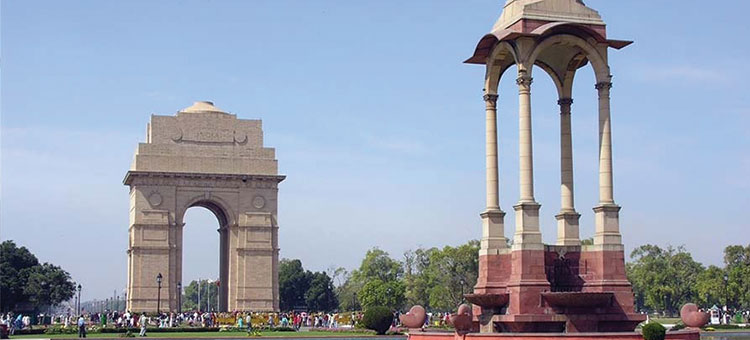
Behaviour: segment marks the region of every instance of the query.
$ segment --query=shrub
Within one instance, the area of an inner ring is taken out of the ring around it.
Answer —
[[[650,322],[642,327],[642,335],[645,340],[665,340],[666,330],[664,326],[657,322]]]
[[[70,327],[66,328],[60,327],[48,327],[44,332],[44,334],[52,335],[57,334],[76,334],[78,330],[77,331],[77,327]]]
[[[374,335],[377,333],[371,329],[367,329],[360,325],[362,324],[358,322],[356,328],[323,328],[325,327],[311,328],[308,330],[311,332],[326,332],[331,333],[329,332],[340,333],[356,333],[366,335]]]
[[[19,329],[15,330],[14,334],[17,335],[35,335],[44,334],[46,330],[43,328],[38,328],[36,329]],[[78,328],[72,327],[76,330]]]
[[[277,332],[296,332],[296,329],[291,327],[276,327],[271,329],[270,330],[270,331]]]
[[[681,330],[687,327],[686,326],[684,323],[680,322],[679,322],[673,326],[668,330],[670,331],[676,331]]]
[[[363,325],[367,328],[376,331],[378,335],[384,335],[389,329],[392,323],[393,319],[393,315],[390,309],[383,307],[379,306],[375,306],[370,308],[366,310],[362,319]]]
[[[147,333],[160,333],[183,332],[217,332],[221,329],[218,327],[179,327],[165,328],[147,327]],[[136,333],[140,332],[140,328],[102,328],[98,331],[101,333],[121,333],[124,331],[130,331]]]

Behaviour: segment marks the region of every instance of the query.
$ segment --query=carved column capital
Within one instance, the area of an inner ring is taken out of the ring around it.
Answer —
[[[573,104],[573,99],[571,98],[562,98],[558,100],[558,105],[563,106],[569,106]]]
[[[485,94],[483,97],[484,101],[487,102],[497,102],[499,95],[497,94]]]
[[[487,109],[492,110],[496,109],[497,105],[497,101],[499,96],[496,94],[485,94],[483,97]]]
[[[558,100],[558,104],[560,107],[561,112],[560,110],[561,115],[570,115],[571,113],[571,106],[573,102],[573,99],[569,98],[562,98]]]
[[[612,82],[608,81],[604,81],[606,82],[600,82],[595,85],[595,88],[600,91],[603,90],[610,90],[612,87]]]
[[[521,73],[521,75],[517,78],[516,83],[521,87],[530,87],[533,82],[533,77],[526,75],[526,73]]]

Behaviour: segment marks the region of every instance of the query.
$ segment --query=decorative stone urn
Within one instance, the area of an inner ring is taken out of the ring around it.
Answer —
[[[405,314],[400,315],[399,319],[402,325],[410,329],[421,329],[425,322],[426,316],[426,312],[424,308],[419,305],[415,305]]]
[[[457,334],[465,334],[470,332],[473,327],[471,306],[470,308],[467,304],[463,304],[459,306],[457,313],[451,314],[449,318],[450,322],[453,326]]]
[[[692,328],[699,328],[705,325],[709,322],[710,318],[710,314],[699,310],[698,306],[692,303],[687,303],[681,308],[680,313],[681,319],[686,326]]]

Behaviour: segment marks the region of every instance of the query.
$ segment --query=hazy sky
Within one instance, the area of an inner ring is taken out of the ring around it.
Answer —
[[[407,248],[455,245],[480,237],[484,192],[484,104],[481,98],[484,67],[462,64],[500,14],[503,0],[407,1],[52,1],[2,0],[2,196],[0,237],[30,248],[42,260],[61,265],[84,285],[84,299],[105,297],[125,288],[129,190],[121,183],[151,114],[172,114],[198,100],[210,100],[241,118],[263,120],[266,146],[276,148],[281,173],[288,176],[278,191],[281,257],[300,258],[307,269],[324,270],[332,266],[356,267],[367,249],[377,246],[400,258]],[[610,38],[636,40],[635,44],[621,51],[611,51],[615,199],[621,206],[621,231],[628,250],[645,243],[684,245],[703,264],[721,264],[723,246],[750,242],[750,121],[748,0],[730,0],[710,3],[700,0],[586,0],[605,17]],[[541,226],[545,242],[554,242],[559,204],[559,115],[552,83],[544,73],[536,71],[532,97],[536,198],[542,204]],[[573,127],[576,197],[583,237],[593,236],[592,208],[597,202],[597,117],[593,73],[588,67],[580,71],[574,92]],[[499,105],[501,182],[501,207],[508,212],[518,199],[517,90],[512,71],[502,80]],[[185,221],[185,281],[218,275],[218,222],[206,209],[192,208]],[[507,214],[506,235],[513,233],[514,214]]]

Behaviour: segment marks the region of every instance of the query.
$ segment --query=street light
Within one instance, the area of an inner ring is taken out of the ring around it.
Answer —
[[[182,286],[181,282],[178,282],[177,285],[177,292],[178,304],[177,309],[178,313],[181,313],[181,302],[182,290]]]
[[[724,281],[725,295],[725,306],[728,306],[728,278],[729,280],[728,274],[725,273],[723,277]]]
[[[160,314],[160,292],[161,288],[162,280],[163,277],[161,273],[158,273],[156,280],[158,286],[157,295],[157,314]]]
[[[81,309],[81,292],[82,288],[81,284],[78,284],[77,289],[78,290],[77,315],[80,315]]]
[[[206,288],[207,290],[206,295],[207,307],[206,311],[209,312],[211,311],[210,305],[211,301],[210,294],[211,286],[213,282],[213,280],[208,278]]]
[[[728,289],[728,282],[729,278],[727,273],[725,273],[723,277],[724,281],[725,294],[724,319],[726,324],[728,320],[728,318],[727,320],[729,298]]]

